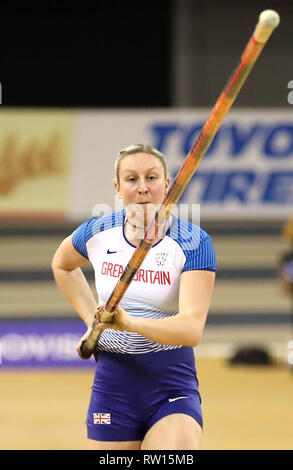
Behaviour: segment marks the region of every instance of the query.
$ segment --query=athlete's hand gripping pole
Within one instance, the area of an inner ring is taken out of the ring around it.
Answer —
[[[153,244],[158,240],[157,236],[162,219],[167,220],[173,207],[177,203],[207,150],[239,92],[273,30],[278,26],[280,19],[278,13],[272,10],[266,10],[261,13],[253,34],[248,42],[237,67],[218,99],[208,118],[192,146],[185,160],[154,219],[145,232],[144,238],[136,249],[115,287],[99,317],[101,321],[107,323],[111,321],[117,306]],[[78,346],[79,355],[84,359],[89,359],[97,343],[100,332],[96,327],[100,320],[96,319],[86,333],[81,339]]]

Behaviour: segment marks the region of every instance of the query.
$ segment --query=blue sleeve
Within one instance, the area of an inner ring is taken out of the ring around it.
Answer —
[[[86,235],[89,221],[86,221],[75,230],[72,236],[72,242],[73,246],[80,254],[86,258],[89,258],[88,255],[86,244]]]
[[[193,270],[202,270],[215,271],[217,270],[216,257],[214,247],[210,236],[208,236],[203,240],[202,240],[198,248],[192,251],[188,249],[188,252],[185,252],[187,258],[182,270],[182,272]]]
[[[111,213],[102,217],[94,217],[88,220],[79,226],[74,232],[72,236],[72,243],[74,248],[83,256],[88,259],[89,259],[87,248],[86,244],[90,238],[99,233],[103,231],[114,227],[123,224],[124,216],[122,210],[118,213]]]

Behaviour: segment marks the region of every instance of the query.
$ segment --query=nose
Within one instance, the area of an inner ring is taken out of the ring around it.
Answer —
[[[146,194],[148,193],[148,189],[144,179],[140,179],[139,183],[138,192],[140,194]]]

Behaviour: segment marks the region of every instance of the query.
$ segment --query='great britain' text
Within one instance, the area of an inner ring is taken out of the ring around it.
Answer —
[[[139,269],[135,275],[133,281],[155,284],[156,283],[162,285],[171,284],[170,276],[170,272]],[[120,277],[124,270],[123,266],[119,264],[115,264],[107,262],[103,262],[101,272],[102,275],[120,278]]]

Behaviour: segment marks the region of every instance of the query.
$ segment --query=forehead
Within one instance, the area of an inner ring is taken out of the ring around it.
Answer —
[[[159,170],[163,170],[163,166],[161,161],[155,156],[150,154],[144,153],[136,153],[134,154],[130,154],[123,158],[120,164],[120,171],[143,171],[151,168],[155,168]]]

